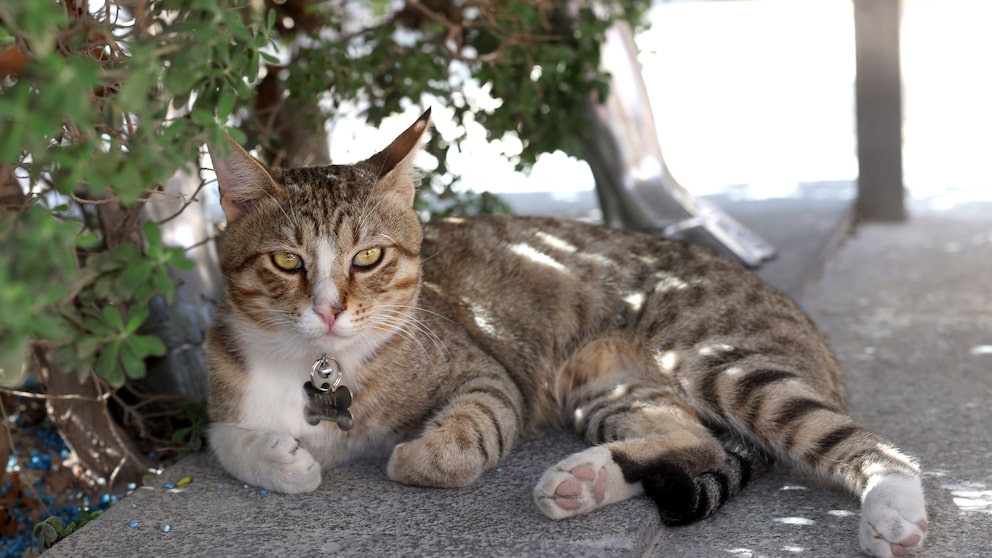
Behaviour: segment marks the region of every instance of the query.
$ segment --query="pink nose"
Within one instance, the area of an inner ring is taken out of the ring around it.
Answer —
[[[336,316],[346,309],[341,304],[318,304],[313,306],[313,310],[319,315],[329,329],[332,328],[336,320]]]

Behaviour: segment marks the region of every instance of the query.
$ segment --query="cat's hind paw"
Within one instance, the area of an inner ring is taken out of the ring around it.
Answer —
[[[560,519],[581,515],[608,504],[626,499],[643,492],[640,483],[627,483],[618,465],[613,461],[611,451],[605,446],[596,446],[570,456],[547,470],[538,482],[533,493],[535,502],[545,515],[553,519]]]
[[[869,483],[862,501],[862,514],[859,539],[862,550],[870,555],[885,558],[896,556],[905,556],[916,552],[922,548],[927,533],[928,525],[923,491],[921,481],[918,477],[908,477],[893,475],[887,475]]]

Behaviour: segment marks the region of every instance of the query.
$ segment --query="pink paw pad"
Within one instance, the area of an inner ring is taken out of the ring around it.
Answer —
[[[590,465],[584,464],[567,471],[573,476],[561,482],[556,488],[554,495],[555,504],[560,508],[566,510],[574,510],[580,508],[583,504],[583,495],[587,488],[597,504],[601,503],[605,497],[606,487],[606,467],[601,467],[598,472]]]
[[[922,539],[921,535],[914,533],[895,543],[890,543],[890,547],[891,551],[894,556],[906,556],[920,543]],[[928,523],[925,519],[920,521],[916,524],[924,534],[926,532],[928,527]]]

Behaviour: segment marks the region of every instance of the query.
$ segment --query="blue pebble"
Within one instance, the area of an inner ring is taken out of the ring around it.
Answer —
[[[268,490],[264,489],[263,489],[259,491],[261,495],[262,494],[268,494]]]
[[[171,489],[175,488],[175,485],[172,483],[168,483],[164,485],[165,490],[166,489]]]
[[[132,482],[127,485],[127,490],[132,491],[136,489],[136,484]]]
[[[131,521],[129,525],[133,528],[137,527],[139,524],[139,522],[137,521]]]
[[[167,533],[171,531],[171,526],[167,524],[162,526],[162,531],[165,533]]]

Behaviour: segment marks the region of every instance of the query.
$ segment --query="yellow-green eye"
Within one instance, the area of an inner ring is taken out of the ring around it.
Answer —
[[[378,263],[382,259],[383,253],[383,249],[380,247],[372,247],[360,251],[353,257],[353,265],[360,268],[365,268],[370,267]]]
[[[272,254],[272,262],[279,268],[286,271],[293,271],[301,269],[303,265],[302,259],[298,255],[287,252],[276,252]]]

